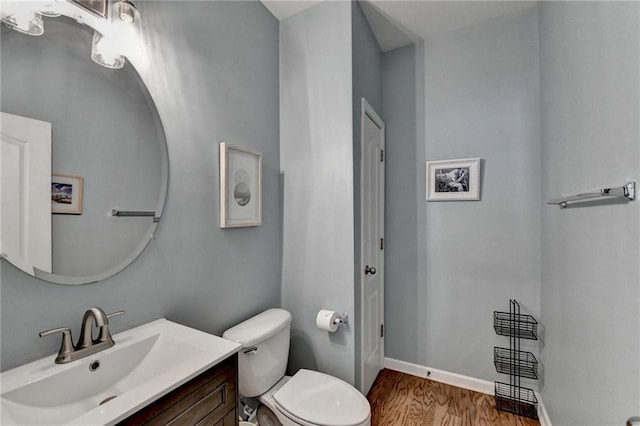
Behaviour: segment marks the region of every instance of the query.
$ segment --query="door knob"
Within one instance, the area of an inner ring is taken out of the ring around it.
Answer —
[[[365,273],[365,275],[369,274],[374,275],[376,274],[376,268],[368,265],[366,265],[364,273]]]

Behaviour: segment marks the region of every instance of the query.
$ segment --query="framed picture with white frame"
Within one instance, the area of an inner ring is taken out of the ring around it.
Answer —
[[[261,179],[262,169],[262,158],[261,154],[223,142],[221,142],[219,152],[220,188],[220,227],[225,228],[259,226],[262,224],[262,183]]]
[[[80,176],[66,174],[52,173],[51,190],[51,212],[55,214],[82,214],[83,184],[84,179]]]
[[[480,200],[480,158],[468,158],[464,159],[433,161],[426,161],[426,197],[427,201],[457,201]]]

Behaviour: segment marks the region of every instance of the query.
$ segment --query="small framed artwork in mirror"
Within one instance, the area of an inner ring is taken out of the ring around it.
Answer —
[[[462,159],[438,161],[426,161],[426,197],[427,201],[455,201],[476,200],[480,200],[480,158],[471,158],[467,159]]]
[[[79,176],[64,174],[52,174],[51,193],[51,212],[57,214],[82,214],[83,182],[83,177]]]
[[[222,142],[219,151],[220,189],[220,228],[260,226],[262,223],[262,184],[261,180],[262,168],[262,161],[261,154]]]

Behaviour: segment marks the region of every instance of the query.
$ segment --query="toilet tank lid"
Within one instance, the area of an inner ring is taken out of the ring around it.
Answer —
[[[259,343],[276,334],[290,324],[292,318],[290,313],[283,309],[271,308],[225,331],[222,337],[229,340],[239,343],[245,348]]]

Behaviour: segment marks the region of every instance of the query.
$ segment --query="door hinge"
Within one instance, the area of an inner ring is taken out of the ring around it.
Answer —
[[[384,326],[382,323],[380,326],[380,336],[381,338],[384,337]]]
[[[381,238],[380,241],[380,250],[384,250],[384,238]]]
[[[383,162],[384,162],[384,150],[381,150],[380,153],[380,161]]]

